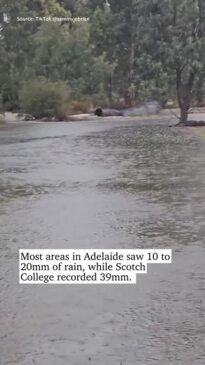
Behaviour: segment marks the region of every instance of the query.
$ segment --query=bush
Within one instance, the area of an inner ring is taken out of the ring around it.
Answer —
[[[71,102],[70,107],[70,112],[76,114],[80,113],[84,113],[84,114],[88,113],[92,106],[92,104],[90,100],[86,99],[85,100],[73,101]]]
[[[46,118],[51,118],[56,116],[65,112],[69,97],[68,88],[66,83],[61,81],[55,82],[40,77],[36,79],[25,82],[24,83],[20,91],[19,96],[20,104],[22,112],[30,114],[37,119]]]
[[[96,105],[106,108],[108,108],[110,105],[109,98],[107,97],[106,92],[102,89],[104,88],[100,88],[99,92],[93,95],[92,94],[92,99],[93,103],[96,107]]]

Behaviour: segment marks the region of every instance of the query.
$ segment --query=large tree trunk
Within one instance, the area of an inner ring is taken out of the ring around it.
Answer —
[[[188,119],[189,106],[188,106],[184,103],[182,103],[180,107],[180,123],[182,124],[186,124]]]
[[[178,102],[180,110],[180,120],[179,124],[182,125],[186,125],[188,120],[188,116],[190,107],[191,100],[191,96],[194,80],[194,73],[192,70],[190,73],[187,83],[183,83],[182,78],[182,68],[177,66],[176,71],[176,78],[177,94]]]

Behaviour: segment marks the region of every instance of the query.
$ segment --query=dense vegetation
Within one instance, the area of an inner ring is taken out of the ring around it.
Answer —
[[[115,107],[136,105],[142,101],[159,100],[164,106],[169,99],[177,100],[181,111],[181,122],[186,123],[190,106],[194,103],[203,103],[205,67],[205,0],[108,0],[34,0],[0,0],[1,15],[0,46],[0,106],[2,110],[29,112],[37,118],[51,116],[65,113],[77,105],[84,110],[91,105],[111,106]],[[18,17],[50,17],[66,18],[77,17],[88,17],[89,21],[18,21]],[[9,22],[3,21],[3,14],[8,16]]]

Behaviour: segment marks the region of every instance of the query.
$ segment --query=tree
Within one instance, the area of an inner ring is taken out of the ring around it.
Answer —
[[[141,18],[138,25],[138,33],[142,38],[143,45],[142,46],[143,56],[151,57],[152,61],[152,65],[159,61],[164,65],[164,69],[172,80],[175,78],[176,91],[178,102],[180,109],[180,123],[186,124],[190,107],[194,97],[193,93],[197,78],[204,75],[204,64],[205,24],[205,3],[201,0],[168,0],[146,0],[142,1],[138,1],[138,13]]]
[[[68,87],[65,83],[59,81],[55,82],[46,79],[46,78],[41,77],[25,82],[22,86],[19,95],[21,110],[25,113],[31,114],[33,116],[37,119],[44,118],[49,118],[57,116],[66,112],[66,108],[68,103],[69,98]]]
[[[43,77],[53,82],[60,81],[66,82],[70,89],[70,97],[77,102],[85,98],[97,102],[101,100],[103,104],[117,105],[122,97],[126,105],[134,105],[138,102],[156,99],[164,105],[169,97],[177,98],[181,112],[180,119],[181,123],[186,123],[189,109],[193,101],[203,102],[205,70],[205,0],[136,0],[80,0],[20,0],[16,3],[12,0],[0,0],[1,11],[7,14],[12,21],[8,23],[0,21],[0,92],[3,108],[7,110],[19,110],[19,88],[22,83],[37,77]],[[66,21],[56,22],[17,22],[17,16],[31,16],[35,17],[52,16],[68,17],[83,16],[90,17],[90,22],[70,22]]]
[[[18,21],[18,17],[39,17],[51,15],[60,16],[66,16],[66,12],[64,8],[59,5],[57,1],[53,0],[38,0],[34,1],[30,0],[20,0],[16,1],[10,0],[0,0],[1,12],[8,16],[8,22],[4,22],[2,16],[0,24],[0,88],[4,110],[19,110],[18,93],[20,85],[23,78],[29,77],[31,71],[35,48],[33,42],[33,37],[41,25],[41,22],[35,21]]]

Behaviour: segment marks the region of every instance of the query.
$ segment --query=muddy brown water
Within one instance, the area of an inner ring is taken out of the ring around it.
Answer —
[[[60,123],[45,123],[16,126],[0,129],[0,365],[23,365],[170,365],[205,365],[205,224],[205,141],[185,132],[181,129],[168,128],[167,122],[132,122],[117,120],[112,122]],[[19,248],[173,248],[173,265],[150,265],[147,275],[141,275],[136,285],[100,285],[72,286],[18,285],[18,252]]]

